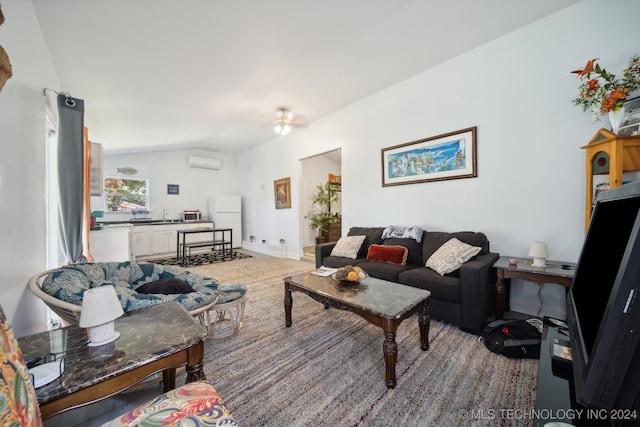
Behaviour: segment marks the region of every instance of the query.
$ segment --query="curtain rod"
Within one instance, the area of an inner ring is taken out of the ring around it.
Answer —
[[[43,96],[46,96],[46,91],[50,91],[55,93],[59,95],[62,95],[66,97],[65,102],[68,106],[73,107],[76,105],[76,104],[72,97],[70,93],[66,92],[60,92],[53,89],[47,88],[43,88]]]

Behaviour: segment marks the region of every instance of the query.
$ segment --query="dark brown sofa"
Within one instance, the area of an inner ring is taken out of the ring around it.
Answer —
[[[315,246],[316,267],[323,266],[337,268],[347,265],[358,265],[372,277],[424,289],[431,291],[430,304],[430,317],[457,325],[463,330],[475,333],[479,333],[484,325],[493,314],[495,305],[494,290],[494,273],[492,267],[500,254],[490,252],[488,239],[485,234],[478,232],[457,232],[453,233],[424,231],[420,244],[414,239],[401,238],[381,239],[385,227],[351,227],[347,236],[366,236],[356,259],[330,256],[335,242]],[[454,237],[465,243],[482,248],[478,254],[462,265],[460,269],[442,276],[425,265],[430,256],[446,242]],[[406,266],[367,260],[367,254],[370,244],[406,246],[408,250]]]

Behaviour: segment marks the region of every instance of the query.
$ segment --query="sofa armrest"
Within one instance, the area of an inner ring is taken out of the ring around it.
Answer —
[[[461,328],[475,333],[479,333],[484,325],[492,314],[495,308],[494,283],[494,273],[493,264],[499,259],[499,254],[495,253],[484,253],[465,263],[460,269],[461,305]]]
[[[337,242],[332,242],[328,243],[320,244],[315,246],[315,257],[316,269],[323,265],[323,259],[331,254],[331,252],[335,246]]]

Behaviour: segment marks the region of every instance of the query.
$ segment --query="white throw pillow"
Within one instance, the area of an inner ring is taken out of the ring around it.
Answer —
[[[441,275],[444,275],[452,272],[460,268],[463,264],[481,251],[481,247],[475,247],[460,241],[456,238],[452,238],[440,247],[426,262],[426,266],[432,269]]]
[[[356,259],[361,246],[367,236],[361,235],[363,236],[353,236],[341,237],[334,247],[331,252],[331,256],[342,257]]]

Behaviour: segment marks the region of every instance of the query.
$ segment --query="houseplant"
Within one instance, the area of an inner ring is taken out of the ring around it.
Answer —
[[[598,58],[588,61],[583,69],[573,71],[571,72],[577,74],[580,81],[579,90],[579,96],[573,100],[574,104],[582,107],[585,112],[589,110],[594,120],[599,120],[602,115],[608,114],[611,122],[612,130],[617,134],[620,121],[624,112],[624,103],[630,94],[640,88],[640,56],[635,55],[629,59],[628,67],[623,70],[622,78],[618,78],[596,63]]]
[[[330,209],[331,204],[337,202],[339,197],[337,192],[331,190],[331,183],[327,181],[326,183],[316,185],[317,192],[313,195],[312,202],[313,205],[318,207],[319,211],[310,216],[310,227],[317,230],[318,234],[315,241],[319,244],[326,242],[330,225],[336,222],[336,217],[331,214]]]

